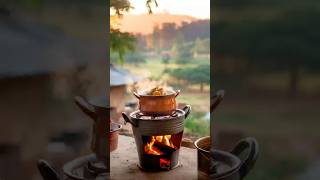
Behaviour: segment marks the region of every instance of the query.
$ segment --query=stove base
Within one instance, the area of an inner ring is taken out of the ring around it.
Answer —
[[[146,169],[142,167],[140,166],[142,165],[138,164],[136,165],[143,171],[149,172],[164,171],[169,171],[183,166],[182,163],[181,164],[179,160],[177,164],[177,165],[169,169],[165,169],[165,168],[160,169],[160,168],[156,170],[157,169]]]

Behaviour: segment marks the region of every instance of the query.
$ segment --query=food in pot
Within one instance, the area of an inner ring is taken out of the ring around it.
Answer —
[[[164,88],[158,87],[154,87],[156,88],[151,89],[149,93],[148,94],[148,95],[161,96],[166,94],[163,89]]]
[[[143,93],[140,94],[144,95],[143,94],[145,95],[154,96],[162,96],[169,95],[175,93],[175,91],[174,91],[170,88],[158,86],[153,88],[152,88],[148,90],[142,91]]]

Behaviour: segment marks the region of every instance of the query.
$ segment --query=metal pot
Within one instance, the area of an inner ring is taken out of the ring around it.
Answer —
[[[246,138],[240,141],[230,153],[218,150],[210,149],[210,136],[199,139],[194,143],[198,151],[198,179],[203,179],[226,180],[242,180],[249,172],[253,167],[258,157],[259,150],[257,141],[253,138]],[[212,157],[213,161],[210,160]]]
[[[169,115],[175,111],[176,109],[176,100],[175,98],[179,95],[180,91],[181,90],[177,90],[165,95],[156,96],[152,95],[138,94],[137,92],[133,92],[133,93],[139,100],[139,108],[141,112],[147,115]]]

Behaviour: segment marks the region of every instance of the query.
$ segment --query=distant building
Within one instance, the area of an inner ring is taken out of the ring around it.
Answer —
[[[110,97],[110,106],[115,107],[119,110],[116,111],[123,110],[125,102],[125,97],[126,87],[128,84],[132,84],[137,83],[137,82],[142,80],[144,78],[136,76],[129,72],[129,71],[122,68],[111,65],[110,68],[110,84],[111,88]]]

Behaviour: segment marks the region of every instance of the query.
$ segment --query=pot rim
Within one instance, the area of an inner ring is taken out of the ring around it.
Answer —
[[[173,93],[162,95],[153,95],[141,94],[137,94],[141,97],[148,97],[153,98],[168,97],[175,96],[176,92],[171,92]]]
[[[198,139],[194,142],[194,147],[195,145],[196,149],[207,153],[210,153],[210,151],[200,148],[197,144],[200,143],[198,142],[204,139],[210,138],[210,136],[204,136],[206,137],[202,137]]]
[[[213,149],[214,153],[218,154],[217,153],[223,156],[229,157],[233,160],[234,164],[233,166],[229,168],[230,169],[226,171],[219,174],[212,174],[209,176],[215,178],[213,179],[220,178],[224,178],[228,176],[232,175],[238,171],[239,171],[241,164],[241,163],[240,159],[236,156],[228,152],[219,150],[214,150]]]
[[[142,111],[138,110],[137,110],[133,112],[131,112],[129,116],[131,116],[129,117],[135,120],[144,121],[151,121],[149,122],[154,121],[171,121],[173,120],[182,118],[185,119],[185,113],[186,115],[185,111],[184,111],[180,109],[175,109],[175,110],[180,112],[182,114],[177,116],[164,115],[166,116],[170,116],[170,118],[156,119],[143,119],[135,117],[133,117],[133,113],[134,114]]]
[[[170,91],[172,90],[167,90],[165,95],[150,95],[143,93],[145,91],[136,91],[137,94],[141,97],[148,97],[152,98],[169,97],[174,96],[174,97],[181,92],[179,91],[181,90],[174,90]]]
[[[217,150],[213,150],[214,155],[215,154],[218,154],[225,157],[229,157],[230,161],[231,159],[233,163],[232,166],[230,166],[229,170],[226,171],[219,174],[209,174],[210,177],[214,179],[219,178],[223,178],[227,176],[229,176],[233,174],[240,169],[241,163],[240,159],[236,156],[230,153],[225,151]],[[201,141],[205,139],[211,138],[209,137],[211,136],[207,136],[197,139],[194,143],[195,148],[196,146],[197,151],[201,151],[205,153],[209,153],[211,158],[212,154],[211,152],[210,154],[210,150],[206,150],[202,148],[200,148],[197,144]]]

